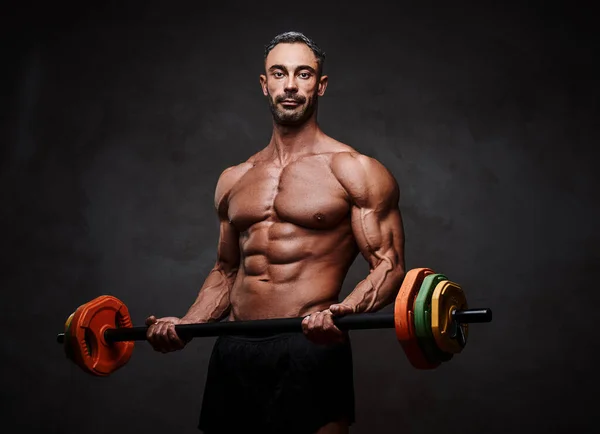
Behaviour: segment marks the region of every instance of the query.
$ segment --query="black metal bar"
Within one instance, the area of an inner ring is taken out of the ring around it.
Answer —
[[[183,338],[203,337],[240,334],[249,336],[275,333],[302,332],[301,323],[304,317],[295,317],[293,318],[283,318],[245,321],[229,321],[208,323],[177,325],[175,329],[178,335]],[[394,327],[394,321],[393,314],[371,313],[364,313],[334,319],[334,324],[342,330],[361,329],[373,329]],[[139,327],[116,329],[108,329],[105,333],[105,339],[109,342],[139,340],[146,340],[147,327]]]
[[[203,337],[238,334],[245,335],[258,335],[274,333],[302,332],[301,323],[304,317],[295,317],[293,318],[283,318],[245,321],[229,321],[208,323],[177,325],[175,328],[178,335],[184,338]],[[334,319],[334,324],[341,330],[375,329],[386,328],[395,328],[393,313],[363,313],[349,315]],[[109,342],[146,340],[147,326],[140,327],[107,329],[105,333],[105,340]],[[491,309],[466,309],[452,312],[454,319],[460,323],[490,322],[492,317]],[[59,343],[64,343],[64,334],[60,333],[56,338]]]

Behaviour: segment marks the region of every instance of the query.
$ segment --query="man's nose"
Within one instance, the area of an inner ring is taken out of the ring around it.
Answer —
[[[298,88],[295,78],[296,77],[290,76],[289,76],[286,81],[285,84],[285,91],[288,92],[297,92]]]

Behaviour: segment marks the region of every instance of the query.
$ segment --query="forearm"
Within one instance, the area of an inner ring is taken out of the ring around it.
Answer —
[[[355,313],[374,312],[379,310],[392,302],[395,298],[405,275],[404,266],[395,262],[390,256],[380,256],[376,266],[372,268],[368,276],[358,284],[352,292],[346,297],[342,303],[352,308]]]
[[[230,293],[237,274],[237,269],[226,271],[220,267],[216,266],[211,270],[199,292],[198,296],[186,314],[182,319],[193,323],[210,322],[219,321],[229,312],[230,306]]]

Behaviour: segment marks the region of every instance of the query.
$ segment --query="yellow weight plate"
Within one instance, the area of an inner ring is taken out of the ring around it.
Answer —
[[[452,313],[455,310],[460,310],[468,308],[466,297],[461,287],[457,284],[451,281],[446,280],[439,283],[436,287],[432,296],[431,307],[431,326],[435,341],[440,350],[453,354],[460,353],[465,346],[468,335],[468,324],[459,324],[453,320]],[[461,331],[464,339],[461,339]]]

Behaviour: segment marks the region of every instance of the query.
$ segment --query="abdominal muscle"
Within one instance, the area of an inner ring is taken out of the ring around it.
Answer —
[[[304,316],[315,311],[323,310],[337,302],[344,278],[357,253],[357,249],[352,237],[349,223],[340,225],[330,230],[310,230],[289,223],[271,222],[262,222],[254,225],[240,237],[241,262],[235,282],[230,295],[231,308],[228,320],[248,320]]]

